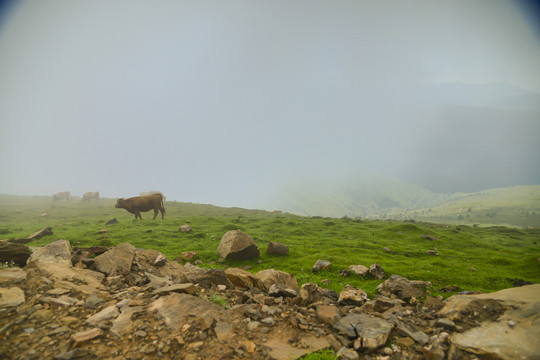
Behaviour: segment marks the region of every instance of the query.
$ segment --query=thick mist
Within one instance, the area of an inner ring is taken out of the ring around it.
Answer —
[[[192,1],[44,2],[22,1],[3,9],[0,26],[0,193],[48,195],[65,189],[78,196],[87,191],[100,191],[103,197],[135,196],[141,191],[160,190],[171,200],[260,208],[279,206],[280,188],[311,180],[337,184],[353,177],[376,173],[409,182],[434,192],[475,191],[492,187],[540,183],[540,38],[535,18],[526,2],[501,1],[405,2],[243,1]]]

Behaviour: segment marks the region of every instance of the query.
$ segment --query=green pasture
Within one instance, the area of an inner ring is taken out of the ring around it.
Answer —
[[[53,203],[50,197],[39,197],[0,195],[0,239],[24,238],[47,226],[52,228],[53,234],[31,242],[27,246],[42,246],[58,239],[66,239],[74,246],[88,247],[97,245],[112,246],[127,242],[141,248],[158,250],[172,260],[185,251],[196,251],[205,268],[219,268],[251,266],[252,272],[273,268],[294,274],[300,283],[313,282],[321,285],[325,278],[331,283],[322,285],[338,292],[347,284],[360,288],[372,296],[381,280],[365,279],[355,275],[344,277],[338,272],[356,264],[369,265],[376,263],[383,267],[387,275],[398,274],[410,279],[432,281],[434,294],[440,294],[436,289],[456,285],[462,290],[494,291],[514,286],[510,279],[519,279],[535,283],[540,282],[540,229],[519,229],[500,226],[484,227],[436,224],[424,222],[409,222],[340,218],[302,217],[284,213],[218,207],[209,205],[175,202],[166,202],[166,218],[153,220],[153,212],[142,213],[143,220],[135,220],[133,215],[122,209],[114,209],[115,199],[102,199],[97,203],[83,203],[79,200]],[[246,261],[220,261],[216,249],[223,234],[233,229],[239,229],[249,234],[258,246],[261,253],[260,258]],[[289,245],[290,253],[285,257],[266,255],[266,249],[271,240]],[[331,271],[313,274],[311,268],[318,259],[329,260],[332,264]],[[177,231],[183,224],[189,224],[193,229],[189,234]],[[427,255],[426,251],[435,247],[440,256]],[[114,217],[120,222],[111,226],[104,224]],[[391,249],[390,254],[384,251],[385,246]]]

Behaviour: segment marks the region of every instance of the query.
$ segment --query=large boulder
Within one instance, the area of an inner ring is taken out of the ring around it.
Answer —
[[[148,312],[151,313],[156,312],[157,314],[172,331],[179,330],[183,323],[185,318],[198,316],[207,312],[213,313],[215,319],[225,318],[225,314],[223,308],[212,302],[199,297],[186,294],[176,293],[172,293],[172,294],[162,297],[148,305]]]
[[[346,285],[339,295],[338,302],[339,305],[349,305],[360,306],[364,304],[368,300],[368,296],[363,290],[354,288]]]
[[[25,294],[23,290],[17,287],[10,287],[6,288],[0,288],[0,309],[5,308],[11,307],[15,307],[25,302]]]
[[[319,258],[312,268],[312,272],[316,273],[317,272],[324,271],[328,271],[331,269],[331,265],[330,261],[324,260],[320,260]]]
[[[66,240],[58,240],[51,243],[44,247],[35,248],[30,256],[27,261],[27,264],[42,263],[40,264],[52,263],[68,267],[72,267],[71,256],[71,248],[70,243]]]
[[[95,258],[95,269],[100,272],[108,276],[125,275],[129,273],[131,269],[132,263],[135,253],[135,247],[131,244],[127,243],[123,243],[100,255]]]
[[[333,327],[342,334],[352,339],[357,339],[357,343],[355,344],[355,348],[361,348],[369,351],[373,351],[383,346],[386,342],[390,333],[394,326],[392,323],[380,318],[366,314],[350,314],[335,323]]]
[[[288,255],[289,253],[289,247],[286,245],[281,243],[275,242],[269,242],[267,250],[267,254],[272,255]]]
[[[14,262],[13,263],[19,266],[24,266],[31,254],[30,249],[26,246],[22,244],[14,243],[3,240],[0,243],[0,262],[1,264]]]
[[[333,303],[338,300],[338,296],[336,292],[332,290],[328,289],[322,288],[313,283],[307,283],[302,285],[299,291],[297,301],[300,306],[307,306],[311,304],[316,302],[329,303]]]
[[[450,342],[458,348],[478,355],[483,358],[504,359],[536,359],[540,353],[540,308],[540,283],[521,287],[502,290],[494,293],[473,295],[456,295],[449,298],[444,308],[440,311],[440,315],[450,316],[459,322],[471,313],[481,320],[485,319],[480,325],[463,332],[457,332],[450,336]]]
[[[255,287],[260,288],[263,286],[258,278],[253,274],[247,271],[237,268],[229,268],[225,270],[225,273],[230,282],[236,286],[242,288],[251,289]]]
[[[420,297],[425,296],[423,289],[431,287],[431,283],[427,281],[423,281],[409,280],[399,275],[393,275],[384,282],[380,284],[377,288],[378,293],[384,296],[394,298],[407,299],[413,297]]]
[[[148,272],[160,277],[167,277],[176,283],[182,283],[189,282],[186,276],[186,270],[184,266],[174,261],[169,260],[159,251],[151,249],[143,250],[145,249],[135,249],[135,253],[133,259],[134,265],[132,267],[131,271],[135,270],[143,273]],[[164,263],[159,266],[156,262],[157,258],[164,260]]]
[[[43,247],[35,248],[27,262],[27,268],[34,268],[38,270],[41,275],[56,283],[62,283],[74,291],[90,294],[94,292],[101,292],[105,289],[102,283],[104,275],[100,273],[86,269],[77,268],[73,267],[69,242],[65,240],[58,240]]]
[[[282,285],[287,288],[297,291],[299,290],[298,285],[296,278],[292,275],[282,271],[273,269],[267,269],[258,272],[255,276],[259,281],[259,283],[263,286],[262,290],[268,292],[271,286],[275,284]]]
[[[224,234],[218,247],[218,254],[222,259],[243,260],[259,257],[260,253],[258,248],[253,239],[245,233],[239,230],[231,230]]]

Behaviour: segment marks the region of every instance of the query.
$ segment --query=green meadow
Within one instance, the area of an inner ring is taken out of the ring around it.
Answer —
[[[352,265],[370,265],[377,262],[388,275],[398,274],[410,279],[431,281],[433,286],[432,294],[451,295],[436,290],[445,287],[458,285],[461,291],[474,290],[489,292],[511,287],[515,278],[534,283],[540,282],[540,229],[514,228],[499,226],[474,226],[454,224],[450,225],[432,223],[342,218],[305,217],[284,213],[219,207],[210,205],[176,202],[165,202],[166,216],[164,221],[160,215],[152,221],[153,212],[142,213],[143,220],[135,220],[133,215],[122,209],[115,209],[113,199],[102,199],[97,203],[84,203],[75,197],[71,202],[52,202],[50,197],[0,195],[0,239],[24,238],[47,226],[52,228],[53,234],[31,242],[27,246],[43,246],[58,239],[66,239],[74,246],[113,246],[128,242],[139,248],[158,250],[172,260],[186,251],[196,251],[202,267],[209,268],[245,267],[249,265],[252,272],[273,268],[294,274],[300,284],[312,282],[339,292],[347,284],[360,288],[372,296],[381,280],[365,279],[354,274],[345,278],[339,273]],[[237,228],[251,235],[261,252],[260,258],[244,261],[221,261],[217,254],[217,248],[223,233]],[[270,241],[280,242],[289,246],[289,256],[272,256],[265,252]],[[330,272],[312,273],[311,268],[319,258],[333,263]],[[179,232],[179,226],[189,224],[193,230],[188,233]],[[431,248],[436,248],[439,256],[426,254]],[[119,223],[111,225],[105,223],[115,217]],[[390,254],[384,251],[385,246],[391,250]]]

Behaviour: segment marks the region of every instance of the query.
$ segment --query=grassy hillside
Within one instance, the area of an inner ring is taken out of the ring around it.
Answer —
[[[540,186],[517,186],[517,187],[494,189],[468,194],[462,193],[449,195],[445,204],[436,207],[424,208],[408,211],[389,211],[376,217],[380,218],[413,219],[440,223],[461,224],[495,224],[522,227],[540,227]]]
[[[455,285],[464,290],[494,291],[512,286],[512,278],[539,283],[540,229],[515,229],[500,227],[447,226],[427,223],[411,223],[396,221],[342,219],[315,217],[310,218],[281,213],[174,202],[165,202],[167,213],[165,220],[152,220],[152,213],[143,213],[143,221],[137,220],[123,209],[115,209],[113,199],[101,199],[99,203],[85,204],[75,200],[70,203],[52,203],[49,197],[27,197],[0,195],[0,237],[5,239],[25,237],[46,226],[52,227],[53,234],[32,242],[29,246],[43,246],[57,239],[68,239],[73,246],[112,245],[128,242],[140,248],[156,249],[173,259],[185,251],[196,251],[204,267],[221,268],[250,265],[253,272],[273,268],[294,274],[300,283],[313,282],[320,284],[323,279],[329,279],[331,283],[323,286],[339,291],[347,283],[373,294],[380,280],[364,279],[357,276],[343,277],[338,272],[353,264],[371,265],[376,262],[385,269],[387,275],[398,274],[413,279],[432,281],[434,289]],[[216,249],[223,234],[230,229],[240,229],[252,236],[261,251],[260,258],[242,262],[234,261],[219,262]],[[267,255],[266,251],[269,241],[276,241],[289,245],[290,253],[286,258]],[[313,274],[310,269],[319,258],[332,261],[332,271]],[[194,231],[186,234],[177,231],[182,224],[190,224]],[[441,256],[432,256],[425,252],[435,247]],[[114,216],[120,223],[113,225],[104,225]],[[391,248],[390,254],[383,251],[385,247]]]

